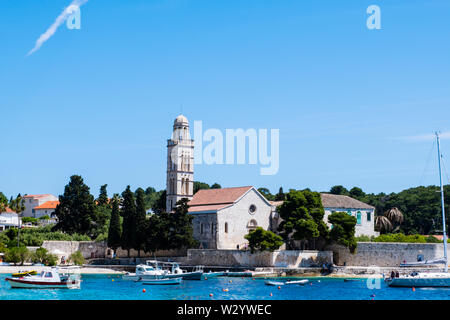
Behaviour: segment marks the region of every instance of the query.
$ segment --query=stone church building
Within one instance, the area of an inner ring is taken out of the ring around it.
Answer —
[[[248,243],[244,236],[259,226],[267,230],[276,231],[281,219],[275,209],[283,202],[270,202],[256,189],[252,186],[216,189],[199,190],[194,196],[193,192],[194,172],[194,140],[190,139],[189,122],[185,116],[179,115],[174,121],[172,137],[167,143],[167,173],[166,190],[167,194],[166,205],[167,212],[172,212],[177,202],[183,198],[189,199],[189,213],[194,216],[193,222],[194,238],[200,242],[200,246],[205,249],[245,249]],[[328,215],[336,211],[343,211],[357,218],[356,236],[363,235],[371,236],[379,234],[374,231],[375,208],[355,199],[346,196],[323,194],[321,196],[325,212],[324,220],[328,223],[327,219]]]
[[[241,249],[246,247],[247,241],[244,236],[259,226],[267,230],[272,229],[272,216],[274,212],[274,208],[269,201],[252,186],[241,187],[217,189],[199,190],[190,202],[189,213],[194,216],[193,224],[194,236],[201,244],[202,248],[207,249]]]

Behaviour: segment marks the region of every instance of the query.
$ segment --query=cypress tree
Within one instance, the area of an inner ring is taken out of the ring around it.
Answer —
[[[121,214],[123,218],[122,230],[121,245],[122,248],[127,250],[128,256],[130,258],[130,249],[135,248],[136,230],[136,211],[135,198],[133,193],[130,189],[130,186],[127,186],[126,190],[122,194],[123,201],[122,203]]]
[[[111,216],[108,233],[108,237],[107,242],[109,247],[111,247],[115,252],[119,246],[120,248],[121,242],[121,228],[120,221],[119,202],[119,198],[118,194],[115,194],[113,199],[112,202],[112,209]]]
[[[108,205],[109,200],[108,202],[107,189],[107,184],[100,186],[100,192],[99,196],[97,200],[97,204],[100,206],[104,206]]]
[[[136,231],[135,248],[138,252],[138,257],[140,257],[140,252],[144,247],[145,242],[146,238],[146,220],[145,197],[145,191],[141,188],[136,189]]]

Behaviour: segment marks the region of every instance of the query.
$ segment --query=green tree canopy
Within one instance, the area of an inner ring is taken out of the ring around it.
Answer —
[[[140,253],[142,249],[144,249],[145,242],[146,236],[146,220],[145,197],[145,193],[143,189],[139,188],[136,191],[136,236],[134,249],[138,250],[138,257],[140,257]]]
[[[282,220],[279,226],[278,231],[288,245],[290,246],[291,240],[297,240],[304,241],[310,239],[317,239],[320,237],[327,238],[328,229],[321,219],[323,219],[324,212],[319,193],[306,190],[302,191],[296,190],[291,190],[286,195],[286,199],[281,206],[278,207],[278,211]]]
[[[265,230],[261,227],[259,227],[254,230],[250,231],[248,234],[243,237],[249,241],[249,246],[251,250],[251,253],[254,253],[256,251],[273,251],[279,249],[283,243],[283,239],[281,237],[270,231]]]
[[[97,204],[100,206],[105,206],[109,205],[109,201],[107,193],[107,184],[100,186],[100,191],[99,196],[97,200]]]
[[[130,190],[130,186],[127,186],[126,190],[122,194],[122,203],[121,214],[123,218],[122,229],[121,248],[128,250],[128,258],[130,255],[130,249],[135,248],[136,246],[137,221],[136,216],[136,207],[134,193]]]
[[[339,195],[349,195],[349,193],[347,189],[341,185],[336,185],[338,186],[334,186],[330,189],[330,193],[332,194]]]
[[[120,248],[121,242],[121,227],[119,207],[119,195],[115,194],[112,200],[112,209],[110,221],[109,225],[107,243],[109,247],[116,251],[119,246]]]
[[[95,237],[95,230],[101,222],[99,220],[98,222],[97,209],[93,195],[90,194],[90,189],[84,182],[81,176],[77,175],[72,175],[69,182],[65,187],[63,195],[59,196],[59,204],[56,208],[54,214],[58,218],[58,222],[54,228],[70,234],[74,233],[86,234],[92,237]]]
[[[356,251],[357,243],[355,237],[355,226],[357,222],[357,219],[345,212],[335,212],[328,216],[328,220],[333,226],[329,234],[332,241],[341,245],[348,247],[351,253],[355,253]]]

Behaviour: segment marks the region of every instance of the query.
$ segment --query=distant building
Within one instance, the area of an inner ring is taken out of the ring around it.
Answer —
[[[34,217],[36,218],[40,218],[44,216],[49,216],[47,217],[52,218],[52,215],[56,208],[59,203],[59,201],[48,201],[36,207],[34,207]],[[53,219],[48,219],[51,220],[55,220]]]
[[[328,216],[335,212],[346,212],[357,219],[357,223],[355,229],[355,236],[359,236],[364,235],[369,236],[378,236],[380,233],[375,231],[375,207],[369,205],[365,203],[345,195],[338,195],[322,193],[321,196],[323,206],[325,210],[324,220],[331,229],[332,225],[328,221]]]
[[[20,218],[17,213],[16,213],[9,208],[6,208],[6,211],[0,213],[0,231],[3,231],[12,227],[16,227],[16,229],[19,225]]]
[[[194,238],[200,242],[202,248],[207,249],[241,249],[246,247],[248,243],[244,236],[259,226],[267,230],[271,228],[271,219],[273,211],[273,206],[252,186],[242,187],[200,190],[195,194],[189,204],[189,213],[194,216],[193,223]]]
[[[23,217],[34,217],[36,218],[34,209],[40,206],[49,201],[58,201],[59,199],[55,196],[51,194],[42,194],[40,195],[27,195],[23,196],[24,203],[25,209],[23,213],[22,214]]]

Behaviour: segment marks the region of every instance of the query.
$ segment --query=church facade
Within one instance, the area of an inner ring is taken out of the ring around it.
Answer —
[[[194,216],[193,224],[194,238],[200,242],[202,248],[207,249],[242,249],[247,247],[247,240],[243,237],[258,227],[268,230],[272,229],[272,216],[274,208],[269,201],[252,186],[242,187],[215,189],[199,190],[189,203],[189,213]]]

